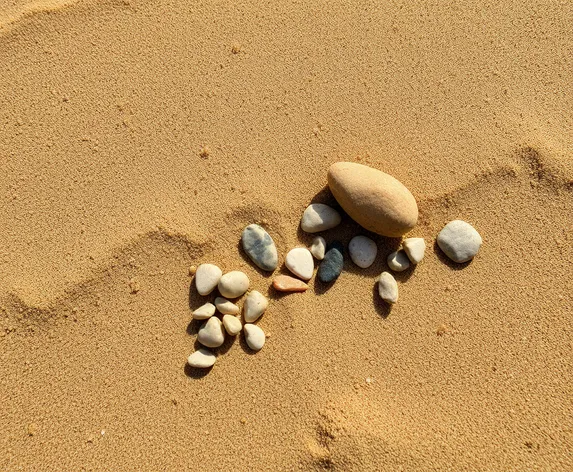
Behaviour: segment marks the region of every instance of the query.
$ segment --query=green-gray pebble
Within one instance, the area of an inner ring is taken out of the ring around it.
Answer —
[[[317,276],[320,281],[324,283],[328,283],[334,281],[341,274],[343,267],[343,245],[335,241],[327,251],[318,269]]]

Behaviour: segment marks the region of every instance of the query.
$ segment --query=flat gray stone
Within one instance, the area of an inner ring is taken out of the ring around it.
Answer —
[[[343,268],[343,245],[339,242],[334,242],[326,253],[324,258],[319,267],[317,274],[319,280],[324,283],[329,283],[338,278]]]
[[[276,246],[270,235],[260,226],[256,224],[250,224],[243,230],[241,239],[243,248],[252,261],[261,269],[267,271],[274,271],[278,265],[278,256]]]
[[[441,250],[453,261],[459,263],[463,263],[472,259],[478,252],[482,243],[482,238],[475,228],[467,222],[460,220],[453,220],[446,225],[439,233],[437,239],[437,243]]]

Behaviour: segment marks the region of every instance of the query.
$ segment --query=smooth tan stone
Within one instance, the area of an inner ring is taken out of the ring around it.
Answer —
[[[416,202],[412,194],[403,184],[393,177],[376,169],[361,164],[346,162],[339,162],[330,166],[328,173],[328,184],[335,198],[348,215],[366,229],[381,235],[392,237],[398,237],[406,233],[416,225],[418,217],[418,210]]]
[[[276,290],[284,292],[303,292],[308,289],[308,285],[304,282],[296,278],[285,275],[278,275],[273,281],[273,286]]]

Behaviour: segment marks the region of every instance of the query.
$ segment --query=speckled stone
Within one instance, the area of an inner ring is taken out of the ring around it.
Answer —
[[[348,248],[351,260],[360,268],[369,268],[374,262],[377,255],[377,245],[373,240],[365,236],[360,235],[354,237],[350,240]]]
[[[250,224],[243,230],[241,239],[243,248],[252,261],[261,269],[267,271],[273,271],[277,268],[278,262],[278,256],[276,246],[270,235],[260,226],[256,224]]]
[[[319,267],[317,274],[319,280],[324,283],[328,283],[336,280],[342,271],[344,259],[343,258],[343,245],[339,242],[334,242],[327,251],[324,258]]]

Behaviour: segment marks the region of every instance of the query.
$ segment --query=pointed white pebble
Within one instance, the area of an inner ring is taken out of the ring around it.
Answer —
[[[412,263],[417,264],[423,259],[425,251],[426,246],[425,242],[423,238],[407,238],[403,240],[402,246],[405,252]]]
[[[250,323],[255,321],[264,313],[268,306],[268,299],[258,291],[252,290],[247,296],[245,300],[243,308],[244,312],[244,318],[245,322]]]
[[[388,272],[383,272],[378,278],[378,289],[380,297],[385,301],[391,304],[397,303],[398,298],[398,286],[396,281],[392,275]]]
[[[302,230],[308,233],[314,233],[330,229],[338,225],[341,221],[341,217],[339,213],[328,205],[317,203],[315,203],[308,206],[304,212],[301,221],[301,226]]]
[[[249,347],[254,351],[258,351],[262,348],[265,343],[266,338],[263,330],[259,326],[252,324],[245,324],[244,327],[245,339]]]
[[[223,275],[220,279],[218,285],[218,290],[223,297],[232,298],[238,298],[246,292],[249,286],[249,280],[246,274],[240,271],[232,271]]]
[[[311,252],[306,248],[298,247],[290,250],[286,257],[285,262],[286,267],[294,274],[304,280],[308,280],[312,277],[314,269],[314,261]]]
[[[410,261],[406,254],[403,250],[399,250],[394,252],[389,255],[387,259],[387,263],[390,269],[394,271],[399,272],[406,270],[410,267]]]
[[[196,368],[208,368],[214,365],[216,358],[215,354],[208,350],[204,348],[200,348],[189,356],[187,361],[190,366]]]
[[[214,315],[216,308],[212,303],[207,303],[198,308],[192,313],[193,319],[200,320],[208,319],[209,318]]]
[[[222,345],[224,341],[224,333],[221,321],[216,317],[211,317],[200,327],[197,338],[200,343],[207,347],[213,348],[218,347]]]
[[[222,272],[220,268],[213,264],[202,264],[198,266],[195,275],[195,282],[197,290],[200,295],[207,295],[212,292],[219,282],[222,276]]]
[[[352,238],[349,244],[349,253],[352,261],[360,268],[368,268],[373,264],[377,254],[377,245],[373,240],[367,237],[359,235]]]
[[[215,297],[215,304],[216,308],[220,313],[224,314],[237,315],[240,311],[239,307],[235,304],[228,300],[222,297]]]
[[[222,321],[225,329],[228,334],[232,336],[236,336],[242,329],[242,324],[240,320],[236,316],[230,315],[224,315]]]
[[[310,251],[314,257],[318,260],[323,260],[325,255],[326,249],[326,242],[324,238],[320,236],[315,237],[311,246]]]

